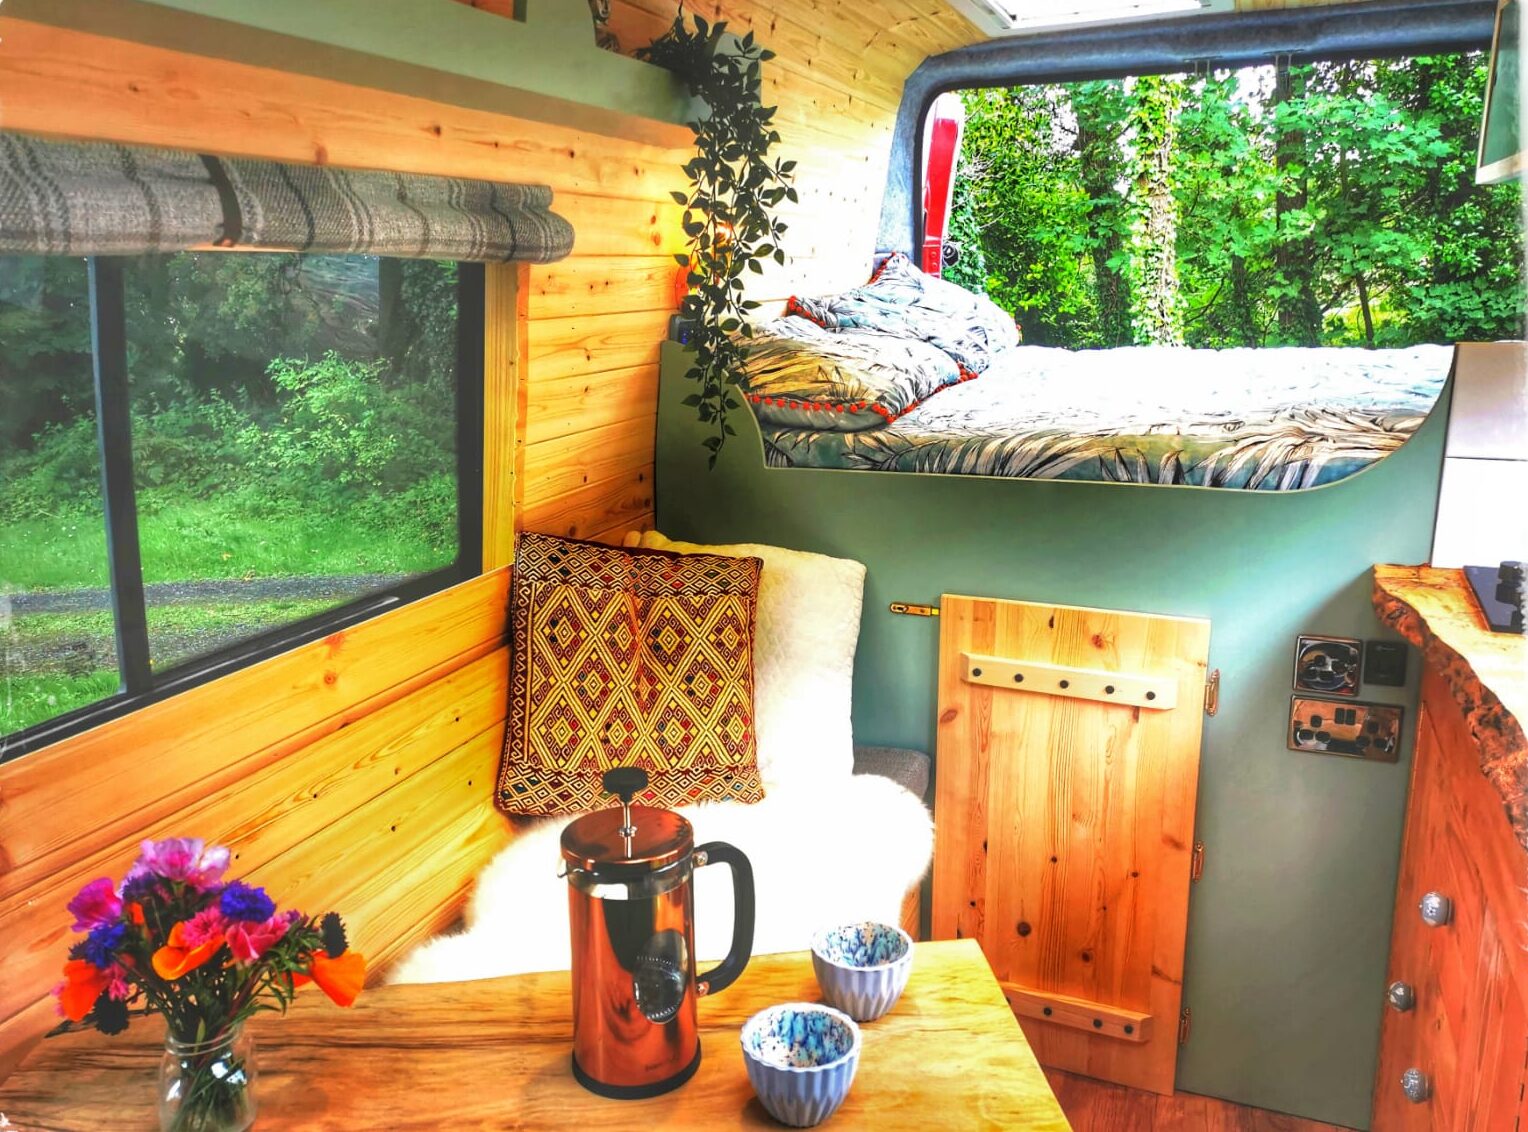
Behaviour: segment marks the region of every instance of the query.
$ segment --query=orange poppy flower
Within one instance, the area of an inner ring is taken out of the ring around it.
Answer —
[[[337,1004],[343,1007],[351,1006],[362,989],[365,978],[365,961],[363,956],[353,951],[348,951],[337,958],[330,958],[326,952],[321,950],[313,953],[310,970],[313,981]]]
[[[177,922],[171,929],[167,943],[152,955],[152,964],[155,971],[163,980],[172,981],[181,977],[205,963],[222,945],[223,941],[220,937],[193,948],[186,948],[184,934],[185,922]]]
[[[111,981],[109,974],[101,970],[84,958],[67,961],[63,969],[65,981],[56,988],[60,1012],[73,1023],[82,1021]]]

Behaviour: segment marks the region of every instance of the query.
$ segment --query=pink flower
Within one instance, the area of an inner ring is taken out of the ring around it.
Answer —
[[[264,952],[281,940],[298,917],[294,910],[284,913],[279,913],[260,923],[239,921],[231,924],[226,931],[226,940],[236,962],[251,963],[259,959]]]
[[[200,838],[174,838],[156,842],[149,840],[142,841],[140,856],[127,874],[128,881],[147,876],[155,876],[166,880],[183,882],[199,889],[208,889],[219,881],[230,860],[229,850],[221,845],[207,848]]]
[[[98,926],[115,922],[120,919],[122,911],[122,901],[115,891],[111,879],[103,877],[89,882],[68,902],[67,909],[76,917],[72,929],[77,932],[89,931]]]
[[[113,1000],[124,1001],[131,997],[133,990],[132,986],[128,979],[128,970],[119,963],[113,963],[106,972],[110,979],[106,992]]]
[[[184,922],[183,931],[183,940],[186,948],[193,949],[214,941],[220,941],[229,925],[228,919],[223,916],[218,906],[215,904],[204,909],[189,920]]]

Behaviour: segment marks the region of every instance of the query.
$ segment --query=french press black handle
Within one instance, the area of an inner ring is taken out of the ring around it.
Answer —
[[[726,957],[716,968],[697,977],[697,995],[702,996],[722,990],[733,983],[745,968],[751,956],[755,923],[755,897],[753,875],[750,862],[742,851],[725,842],[709,842],[695,849],[696,857],[704,854],[704,864],[724,863],[731,869],[734,897],[734,930],[732,944]]]
[[[636,795],[646,788],[649,780],[646,771],[640,767],[618,767],[605,771],[602,777],[602,786],[607,793],[616,794],[624,805],[629,806]]]

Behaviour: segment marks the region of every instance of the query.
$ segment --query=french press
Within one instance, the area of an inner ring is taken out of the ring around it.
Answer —
[[[618,796],[621,804],[583,816],[563,829],[561,847],[569,887],[574,1035],[572,1066],[575,1078],[588,1089],[607,1098],[634,1099],[655,1096],[679,1087],[696,1072],[700,1059],[696,999],[731,985],[750,958],[754,924],[754,892],[751,866],[742,851],[721,841],[694,846],[692,824],[674,811],[633,804],[633,798],[647,786],[647,773],[639,767],[607,770],[602,780],[605,790]],[[711,971],[697,977],[694,958],[693,871],[716,862],[730,866],[735,904],[732,946],[723,962]]]

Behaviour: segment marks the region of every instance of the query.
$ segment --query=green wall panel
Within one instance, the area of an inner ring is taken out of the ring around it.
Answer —
[[[1196,832],[1208,845],[1206,873],[1192,891],[1184,1001],[1193,1009],[1193,1037],[1180,1058],[1179,1088],[1354,1127],[1367,1128],[1416,705],[1417,654],[1411,653],[1407,689],[1362,688],[1361,698],[1406,704],[1403,760],[1394,765],[1296,753],[1284,748],[1295,636],[1301,632],[1388,638],[1369,606],[1370,567],[1377,562],[1421,563],[1429,555],[1447,399],[1408,444],[1366,472],[1318,491],[1273,494],[1194,489],[764,468],[757,430],[747,418],[708,474],[698,428],[681,405],[683,355],[665,346],[656,474],[657,526],[671,536],[702,541],[761,541],[859,559],[869,566],[865,610],[856,669],[854,717],[856,741],[933,748],[938,621],[888,613],[891,600],[937,604],[946,592],[1206,617],[1212,621],[1211,664],[1223,671],[1221,711],[1206,722]]]

